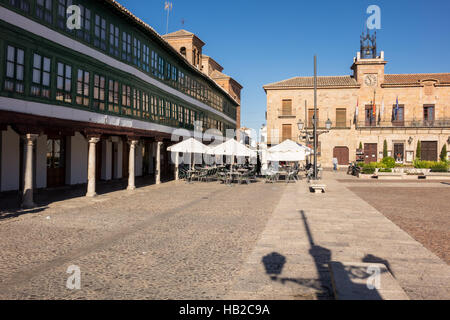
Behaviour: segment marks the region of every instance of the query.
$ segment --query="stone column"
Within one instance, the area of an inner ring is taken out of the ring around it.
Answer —
[[[90,138],[89,141],[89,146],[88,167],[88,187],[86,196],[89,197],[94,197],[97,195],[96,192],[96,145],[100,140],[100,138]]]
[[[136,189],[135,184],[135,156],[136,146],[138,142],[137,140],[133,140],[129,141],[130,146],[129,159],[129,175],[128,186],[127,190],[132,191]]]
[[[26,157],[24,177],[24,187],[23,192],[22,207],[25,209],[30,209],[36,207],[33,197],[34,188],[33,169],[33,150],[34,144],[38,136],[34,134],[28,134],[25,136],[26,144]]]
[[[156,183],[157,185],[161,183],[161,148],[163,143],[161,142],[157,142],[157,146],[156,169]]]
[[[175,161],[175,181],[179,181],[179,154],[180,153],[176,152]]]

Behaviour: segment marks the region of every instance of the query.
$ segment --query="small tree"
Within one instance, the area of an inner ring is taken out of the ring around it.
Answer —
[[[362,150],[363,148],[362,142],[360,142],[359,146],[359,150]]]
[[[440,160],[443,162],[446,162],[447,160],[447,147],[445,143],[444,145],[441,152],[440,156]]]
[[[383,158],[387,158],[388,156],[388,149],[387,142],[388,141],[384,140],[383,153]]]
[[[421,143],[419,140],[417,144],[416,154],[416,158],[417,160],[421,160]]]

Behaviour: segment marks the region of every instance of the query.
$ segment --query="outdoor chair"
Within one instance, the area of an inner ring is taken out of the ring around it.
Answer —
[[[276,183],[279,179],[279,173],[275,171],[268,171],[266,175],[266,183]]]
[[[297,174],[297,171],[293,170],[294,171],[289,171],[289,172],[286,176],[286,182],[288,185],[291,181],[295,183],[296,183],[297,179],[296,181],[295,175]]]
[[[204,181],[206,181],[208,174],[208,170],[202,169],[204,170],[199,171],[197,178],[199,182]]]

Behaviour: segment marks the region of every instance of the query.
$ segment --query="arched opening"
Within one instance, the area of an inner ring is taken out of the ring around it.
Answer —
[[[181,47],[180,49],[180,53],[185,57],[186,57],[186,48],[185,47]]]
[[[333,157],[336,158],[337,158],[339,166],[340,165],[348,165],[349,163],[349,148],[347,147],[335,147],[333,151]]]

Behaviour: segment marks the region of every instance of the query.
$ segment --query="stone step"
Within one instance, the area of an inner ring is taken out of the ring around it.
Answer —
[[[370,263],[354,263],[330,262],[329,267],[335,298],[338,300],[409,300],[408,296],[400,286],[389,270],[384,264]]]

